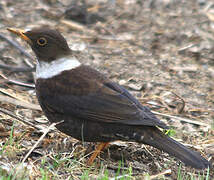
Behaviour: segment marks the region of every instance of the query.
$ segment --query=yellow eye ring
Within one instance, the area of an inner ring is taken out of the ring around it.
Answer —
[[[38,39],[37,42],[38,45],[43,46],[47,44],[47,42],[46,38],[42,37]]]

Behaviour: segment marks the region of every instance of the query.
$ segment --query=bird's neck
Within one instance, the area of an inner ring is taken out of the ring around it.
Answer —
[[[80,66],[81,64],[78,60],[78,59],[73,56],[65,56],[67,57],[62,57],[50,62],[41,61],[37,61],[36,72],[36,79],[43,78],[41,79],[46,79],[51,78],[60,74],[64,71],[69,70],[71,70]]]

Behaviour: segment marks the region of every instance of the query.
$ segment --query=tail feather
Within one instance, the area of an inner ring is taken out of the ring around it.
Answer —
[[[142,130],[138,129],[137,133],[135,135],[135,141],[150,145],[164,151],[180,160],[185,163],[185,164],[197,169],[204,169],[211,165],[209,161],[208,161],[204,158],[198,153],[189,149],[180,143],[174,140],[163,133],[157,128],[155,127],[149,127]]]

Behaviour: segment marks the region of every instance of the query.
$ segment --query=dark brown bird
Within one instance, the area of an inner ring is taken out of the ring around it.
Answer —
[[[59,130],[81,141],[96,142],[101,142],[97,150],[92,156],[89,161],[90,165],[97,155],[109,142],[117,140],[128,141],[134,141],[150,145],[166,152],[179,159],[187,165],[199,169],[203,169],[209,167],[209,162],[198,153],[187,148],[183,145],[164,134],[159,128],[167,129],[167,126],[162,122],[151,112],[149,108],[143,106],[124,88],[108,79],[104,75],[88,66],[82,65],[75,56],[75,54],[69,47],[65,39],[58,31],[46,27],[42,27],[26,31],[7,29],[23,38],[31,47],[37,57],[36,78],[36,93],[40,104],[45,114],[50,122],[59,122],[64,121],[56,126]]]

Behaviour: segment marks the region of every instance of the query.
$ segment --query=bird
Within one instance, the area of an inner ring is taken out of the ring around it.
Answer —
[[[154,115],[148,107],[143,105],[122,86],[112,81],[100,72],[89,66],[82,64],[78,58],[78,56],[68,45],[67,41],[59,31],[53,28],[44,26],[40,26],[29,30],[24,30],[8,28],[9,31],[19,36],[29,44],[36,56],[37,63],[36,67],[35,84],[36,94],[40,105],[45,115],[51,123],[57,123],[56,128],[60,131],[78,140],[86,142],[96,142],[100,143],[95,151],[89,159],[87,164],[92,165],[97,156],[109,143],[117,140],[126,141],[131,141],[152,146],[167,153],[183,162],[187,166],[197,169],[204,169],[210,166],[210,162],[203,157],[198,152],[191,150],[164,133],[161,129],[168,129],[168,126]]]

